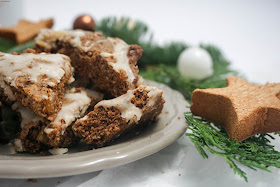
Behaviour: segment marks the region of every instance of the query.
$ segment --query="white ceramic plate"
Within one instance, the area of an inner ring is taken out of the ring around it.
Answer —
[[[163,111],[160,115],[157,122],[151,123],[143,130],[136,135],[128,137],[116,144],[102,148],[91,150],[86,150],[87,148],[83,145],[78,145],[69,150],[68,154],[62,155],[41,156],[28,154],[15,154],[11,145],[0,146],[0,178],[42,178],[64,176],[79,174],[96,171],[121,165],[137,160],[152,154],[166,147],[178,139],[186,131],[187,125],[183,113],[187,111],[186,107],[188,103],[180,93],[163,84],[152,82],[148,82],[148,84],[156,86],[164,91],[164,98],[166,101]]]

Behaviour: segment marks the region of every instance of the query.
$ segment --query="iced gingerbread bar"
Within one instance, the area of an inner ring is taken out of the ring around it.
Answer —
[[[69,57],[61,54],[45,54],[47,53],[34,54],[35,51],[30,49],[25,52],[27,53],[17,54],[9,54],[0,52],[0,84],[5,96],[7,96],[10,101],[17,101],[33,110],[37,114],[43,117],[49,117],[49,120],[53,120],[56,115],[61,108],[62,104],[62,101],[67,85],[74,81],[72,74],[73,69],[71,65]]]
[[[42,117],[37,115],[29,109],[18,103],[16,103],[11,107],[15,110],[20,114],[21,120],[21,127],[22,129],[18,137],[15,141],[16,150],[20,152],[21,151],[36,152],[40,150],[42,146],[52,147],[53,148],[61,147],[67,147],[76,140],[76,138],[71,128],[71,125],[75,120],[84,116],[89,108],[94,105],[103,98],[103,94],[97,92],[84,89],[80,88],[72,88],[66,92],[63,101],[62,107],[57,116],[53,122],[51,122]]]
[[[73,131],[79,136],[81,137],[86,144],[92,144],[98,147],[102,147],[115,138],[144,122],[150,120],[155,120],[157,116],[161,113],[165,101],[162,96],[162,91],[155,87],[145,86],[141,86],[133,90],[129,90],[126,94],[110,100],[104,100],[98,103],[94,108],[94,110],[82,118],[76,121],[72,127]]]
[[[129,45],[122,40],[117,38],[105,37],[99,32],[91,32],[79,30],[67,31],[55,31],[47,29],[43,29],[35,40],[35,49],[40,52],[62,53],[70,57],[71,62],[79,76],[85,79],[85,80],[90,79],[100,88],[110,93],[114,96],[118,96],[126,93],[128,90],[136,88],[138,77],[138,67],[136,64],[141,56],[143,51],[141,47],[137,45]]]

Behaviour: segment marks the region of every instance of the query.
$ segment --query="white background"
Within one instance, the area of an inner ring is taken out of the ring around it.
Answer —
[[[191,45],[197,45],[201,43],[209,43],[214,44],[222,49],[225,55],[232,63],[232,67],[242,72],[251,81],[259,83],[272,82],[280,82],[280,1],[240,0],[230,1],[214,0],[210,1],[194,0],[153,1],[149,0],[134,1],[124,0],[115,1],[101,0],[85,0],[81,1],[61,0],[26,0],[6,2],[0,1],[0,25],[15,24],[19,16],[34,21],[52,16],[55,20],[55,29],[62,29],[71,28],[76,16],[86,13],[91,14],[98,22],[102,17],[111,15],[120,16],[127,16],[141,20],[147,23],[154,33],[157,42],[162,43],[172,40],[183,41]],[[247,184],[230,170],[228,165],[224,163],[223,159],[212,157],[208,160],[201,159],[187,137],[181,137],[177,142],[160,152],[136,162],[115,168],[78,176],[52,179],[39,179],[35,185],[47,184],[52,185],[67,185],[74,186],[80,184],[84,186],[96,185],[103,186],[188,186],[241,186],[256,186],[279,185],[280,175],[279,170],[275,170],[272,174],[261,172],[253,172],[245,168],[251,182]],[[0,180],[5,185],[31,185],[23,180]]]

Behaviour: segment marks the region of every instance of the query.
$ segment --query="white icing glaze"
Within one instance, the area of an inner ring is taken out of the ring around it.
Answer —
[[[54,129],[52,128],[46,128],[45,127],[44,132],[47,134],[51,133]]]
[[[62,155],[68,152],[68,148],[55,148],[47,150],[53,155]]]
[[[5,88],[9,85],[15,87],[16,87],[15,81],[18,77],[23,76],[27,76],[30,82],[35,83],[38,81],[38,77],[44,75],[48,77],[47,79],[54,79],[59,83],[61,79],[65,74],[68,75],[72,72],[72,70],[69,57],[59,54],[53,54],[39,53],[41,54],[26,53],[19,55],[14,55],[0,52],[0,74],[1,78],[0,81],[0,85],[11,100],[15,100],[15,96],[11,95],[11,90]],[[50,80],[47,84],[53,85],[54,83]]]
[[[88,119],[89,118],[88,115],[86,115],[83,117],[79,119],[82,120],[82,121]]]
[[[88,33],[96,35],[99,33],[95,32],[92,32],[80,30],[78,29],[79,30],[66,31],[66,35],[61,36],[59,39],[59,40],[63,41],[68,42],[74,47],[76,47],[81,49],[86,52],[89,50],[99,42],[102,42],[100,41],[95,42],[87,41],[85,42],[83,46],[82,44],[81,37],[84,37]]]
[[[70,44],[74,47],[79,47],[83,49],[82,43],[81,41],[81,37],[84,37],[86,33],[84,31],[80,30],[75,30],[71,31],[67,31],[67,34],[64,36],[60,37],[62,38],[58,38],[63,41],[70,42]]]
[[[70,84],[74,82],[75,80],[76,79],[72,76],[71,76],[67,83]],[[73,76],[74,74],[74,67],[71,67],[71,70]]]
[[[149,99],[148,104],[147,102],[147,106],[153,106],[155,104],[156,100],[160,94],[161,95],[163,92],[163,91],[158,89],[157,87],[146,86],[145,89],[145,90],[149,91],[147,95],[148,95]]]
[[[92,98],[97,101],[97,102],[102,100],[104,96],[102,93],[87,89],[85,89],[86,92],[88,96]]]
[[[125,72],[127,76],[127,80],[130,84],[130,89],[135,78],[135,76],[130,66],[129,65],[129,60],[127,54],[130,46],[123,41],[123,40],[116,38],[112,38],[108,37],[107,39],[111,42],[114,48],[114,53],[102,52],[100,54],[103,58],[107,58],[106,60],[108,61],[109,65],[111,65],[114,70],[118,72],[122,72],[121,71]],[[113,57],[116,62],[111,61],[109,60],[111,59],[107,57]]]
[[[40,96],[44,99],[48,99],[49,97],[46,95],[42,95]]]
[[[17,100],[16,99],[15,95],[14,94],[11,89],[12,88],[8,86],[4,80],[4,77],[0,76],[0,87],[3,89],[4,93],[9,97],[7,98],[13,101]]]
[[[40,116],[36,114],[30,109],[17,102],[12,105],[12,109],[20,113],[21,119],[21,128],[23,128],[25,124],[26,124],[32,121],[33,122],[37,122],[45,120]]]
[[[48,84],[50,87],[54,87],[56,84],[53,82],[48,82]]]
[[[100,106],[107,108],[112,106],[117,108],[120,110],[122,118],[126,119],[126,121],[129,121],[134,120],[134,122],[136,122],[140,120],[142,115],[142,110],[134,105],[131,101],[135,96],[133,93],[137,90],[144,90],[149,91],[147,95],[150,98],[146,106],[150,106],[154,105],[156,100],[158,96],[162,94],[163,91],[158,89],[157,87],[146,86],[144,85],[140,85],[137,89],[134,90],[130,90],[125,94],[116,98],[109,100],[104,100],[98,103],[95,107],[96,108]],[[83,120],[88,119],[88,116],[85,116],[85,117],[80,120]],[[134,116],[136,116],[136,121],[134,117]]]
[[[59,111],[55,120],[47,126],[51,126],[44,129],[44,132],[48,134],[54,130],[54,128],[58,127],[62,127],[62,134],[67,127],[72,124],[72,122],[84,115],[85,112],[88,108],[92,100],[93,99],[97,101],[101,100],[103,98],[103,94],[94,91],[90,91],[80,90],[79,92],[75,89],[77,88],[72,88],[65,94],[64,98],[66,102],[67,103],[63,103],[61,110]]]
[[[121,117],[125,119],[127,120],[125,121],[132,121],[136,122],[140,120],[142,115],[142,110],[134,105],[131,101],[132,98],[135,97],[133,93],[134,90],[129,90],[127,93],[114,99],[108,100],[104,100],[98,103],[95,107],[96,108],[100,106],[107,108],[113,106],[119,109],[121,113]],[[136,120],[135,120],[134,116],[136,116]]]
[[[24,151],[23,147],[22,142],[20,139],[16,139],[14,140],[15,150],[18,152],[23,152]]]
[[[144,78],[142,76],[138,75],[138,80],[136,86],[137,84],[137,87],[142,85],[146,85]]]
[[[40,33],[38,35],[35,39],[35,43],[45,48],[50,50],[51,48],[56,47],[56,45],[55,43],[57,39],[67,34],[66,33],[65,31],[54,31],[50,29],[41,29]]]
[[[42,29],[39,34],[35,39],[35,43],[47,49],[51,49],[52,47],[56,47],[55,44],[56,40],[65,41],[63,42],[68,42],[74,47],[80,48],[81,49],[86,52],[90,49],[97,44],[107,40],[100,40],[96,42],[86,41],[83,46],[82,44],[81,37],[84,37],[88,33],[97,35],[98,33],[97,32],[93,32],[85,31],[77,29],[78,30],[64,31],[56,31],[49,29]]]
[[[97,35],[99,33],[79,30],[67,31],[61,31],[43,30],[40,34],[36,39],[35,42],[40,45],[44,47],[49,48],[51,47],[51,42],[53,42],[53,39],[49,39],[52,31],[54,36],[59,35],[58,39],[65,42],[69,42],[73,47],[76,47],[81,49],[86,52],[95,46],[102,42],[106,42],[107,41],[111,42],[114,48],[114,49],[113,53],[103,52],[100,53],[100,56],[108,59],[106,59],[115,71],[120,73],[121,71],[125,72],[127,76],[127,80],[129,83],[129,89],[133,88],[132,84],[135,78],[135,75],[134,75],[132,70],[129,65],[129,60],[127,54],[129,50],[130,45],[129,45],[122,40],[117,38],[111,38],[109,37],[105,39],[96,41],[97,42],[86,41],[83,46],[82,44],[81,37],[85,37],[86,33],[96,34]],[[109,57],[113,57],[116,62],[111,62]],[[49,41],[50,45],[45,42]],[[45,40],[45,41],[41,41],[41,40]]]

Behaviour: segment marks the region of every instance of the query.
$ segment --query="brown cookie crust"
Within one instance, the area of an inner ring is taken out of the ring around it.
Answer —
[[[86,119],[81,119],[76,121],[76,122],[72,127],[76,135],[82,138],[83,141],[88,144],[92,144],[98,147],[104,146],[114,139],[127,132],[142,124],[147,121],[151,120],[155,120],[157,116],[161,113],[165,101],[162,96],[162,92],[156,95],[154,99],[154,103],[152,105],[148,105],[148,103],[151,98],[148,96],[149,90],[135,89],[133,92],[134,96],[130,101],[137,108],[141,109],[142,113],[141,119],[138,122],[135,115],[131,120],[127,121],[122,115],[122,111],[117,106],[106,107],[102,106],[95,107],[95,109],[87,115]]]
[[[108,92],[114,96],[118,96],[123,94],[127,92],[127,90],[136,88],[136,86],[138,79],[138,70],[137,62],[142,55],[143,51],[141,47],[137,45],[132,45],[128,48],[127,56],[129,60],[129,66],[134,74],[135,78],[132,83],[127,82],[128,75],[123,71],[118,72],[110,65],[108,61],[114,61],[113,57],[112,59],[104,58],[101,55],[102,52],[113,53],[113,45],[101,34],[97,32],[93,33],[87,32],[84,37],[81,37],[81,42],[83,46],[92,45],[92,47],[86,51],[81,48],[73,46],[69,40],[69,42],[59,39],[53,39],[49,41],[48,46],[44,46],[37,42],[34,47],[37,51],[42,52],[61,53],[66,55],[70,57],[72,65],[79,76],[85,80],[89,79],[93,81],[99,88]],[[48,42],[48,38],[46,38],[44,42]]]

